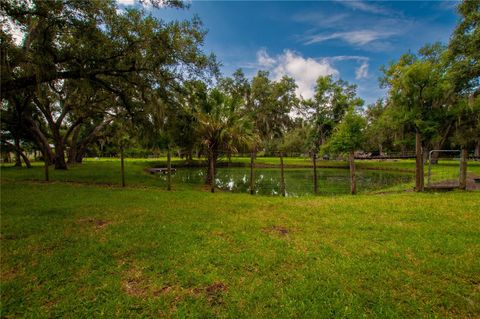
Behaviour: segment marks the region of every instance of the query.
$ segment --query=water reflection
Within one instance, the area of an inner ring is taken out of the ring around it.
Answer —
[[[363,192],[382,189],[396,184],[410,182],[413,178],[412,174],[399,172],[364,170],[359,170],[357,173],[357,188],[359,192]],[[319,194],[326,194],[330,195],[339,194],[348,194],[350,189],[349,178],[349,171],[344,169],[317,169],[318,187]],[[250,172],[248,168],[219,168],[216,175],[215,183],[217,188],[228,191],[237,192],[249,192],[250,189],[249,184]],[[293,197],[313,194],[313,174],[312,169],[302,168],[297,169],[285,169],[285,179],[286,195]],[[269,168],[259,168],[255,170],[254,187],[254,193],[264,195],[276,195],[280,194],[280,170]],[[199,168],[179,168],[176,173],[172,176],[172,183],[201,184],[205,182],[206,174],[206,170]],[[159,179],[165,182],[167,177],[160,175]]]

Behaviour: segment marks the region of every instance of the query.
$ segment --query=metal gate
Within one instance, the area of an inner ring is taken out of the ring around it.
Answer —
[[[460,162],[461,150],[433,150],[429,152],[428,163],[427,188],[434,189],[447,189],[460,187],[461,166]]]

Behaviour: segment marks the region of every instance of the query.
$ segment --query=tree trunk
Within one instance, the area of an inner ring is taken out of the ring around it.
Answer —
[[[24,161],[27,168],[31,168],[31,164],[30,161],[27,156],[23,151],[20,146],[19,140],[18,143],[16,139],[15,144],[11,144],[10,142],[4,140],[2,142],[11,147],[14,148],[16,155],[20,160],[20,165],[14,165],[20,167],[21,167],[21,158]],[[11,152],[6,152],[5,155],[4,162],[9,162],[10,158],[9,159],[10,153]]]
[[[208,153],[208,163],[207,174],[205,182],[207,184],[211,184],[212,178],[212,176],[215,176],[216,172],[216,164],[218,157],[218,155],[216,151],[214,150],[209,150]],[[213,169],[213,173],[212,171]]]
[[[16,137],[14,138],[15,148],[15,167],[22,167],[21,157],[20,152],[21,154],[20,145],[20,141],[18,137]]]
[[[467,177],[467,161],[468,153],[466,148],[462,148],[461,150],[460,169],[460,175],[459,188],[465,190],[467,185],[466,183]]]
[[[478,142],[477,143],[475,149],[475,151],[474,156],[476,157],[480,157],[480,141]]]
[[[121,162],[121,173],[122,187],[125,187],[125,177],[124,160],[124,148],[122,144],[120,148]]]
[[[75,160],[75,162],[81,164],[83,162],[84,154],[83,152],[77,152]]]
[[[422,138],[420,132],[416,131],[416,163],[415,174],[416,180],[415,189],[418,193],[424,191],[424,164],[423,160],[422,143]]]
[[[441,139],[434,145],[434,149],[437,150],[441,150],[444,148],[446,141],[447,143],[448,137],[449,137],[453,127],[453,123],[450,123],[446,128]],[[433,152],[431,160],[432,164],[437,164],[438,162],[439,157],[440,153],[438,152]],[[428,155],[423,158],[426,160]]]
[[[31,163],[27,156],[22,152],[20,152],[20,154],[22,157],[25,163],[26,167],[27,168],[31,168],[31,166],[32,168]]]
[[[69,164],[73,164],[77,163],[77,158],[78,144],[77,146],[78,137],[80,130],[80,126],[78,126],[74,129],[73,134],[71,140],[71,141],[68,152],[68,159],[67,163]]]
[[[350,179],[351,193],[352,195],[356,194],[356,183],[355,166],[354,155],[354,151],[350,151],[349,158]]]
[[[191,149],[189,149],[186,155],[187,159],[187,163],[190,164],[193,162],[193,153]]]
[[[42,154],[44,158],[44,160],[48,160],[48,163],[51,164],[54,162],[54,156],[49,144],[49,142],[45,135],[40,129],[37,124],[33,119],[29,118],[25,118],[26,129],[30,132],[35,140],[38,147],[42,150]]]
[[[60,169],[65,170],[67,169],[67,165],[65,160],[64,143],[62,138],[58,137],[55,142],[55,169]]]

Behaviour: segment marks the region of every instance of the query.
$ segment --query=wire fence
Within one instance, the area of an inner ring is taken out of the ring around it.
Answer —
[[[116,184],[120,179],[122,184],[152,186],[176,190],[201,188],[215,192],[221,191],[257,195],[285,196],[294,197],[309,195],[323,195],[328,196],[355,193],[376,193],[413,189],[415,185],[414,160],[389,159],[358,159],[362,154],[355,154],[355,166],[351,168],[346,158],[338,157],[328,160],[314,154],[269,152],[271,153],[242,153],[216,152],[212,171],[208,154],[196,154],[193,158],[184,155],[182,160],[177,154],[170,163],[170,174],[168,161],[165,153],[148,159],[126,158],[125,165],[113,165],[109,159],[92,158],[87,161],[86,167],[73,166],[71,170],[49,170],[45,164],[45,180],[50,180],[106,184]],[[425,164],[425,184],[427,189],[452,188],[465,188],[466,165],[462,165],[462,159],[468,157],[463,152],[461,157],[459,150],[446,152],[433,152]],[[14,172],[26,179],[42,179],[42,169],[36,165],[38,170]],[[476,175],[471,173],[467,183],[471,189],[476,189]],[[121,172],[122,176],[116,175]]]
[[[433,150],[429,152],[428,161],[427,188],[455,188],[460,187],[461,179],[460,181],[461,173],[461,150]]]
[[[355,183],[355,192],[361,193],[384,190],[401,185],[410,183],[414,180],[413,170],[383,170],[375,168],[358,169],[351,171],[347,162],[334,162],[318,158],[313,154],[288,153],[271,153],[266,156],[257,156],[257,154],[232,154],[220,152],[214,156],[217,158],[213,175],[207,156],[190,165],[174,165],[171,174],[171,182],[173,186],[183,184],[205,184],[212,191],[224,191],[265,195],[274,195],[294,197],[309,195],[336,195],[352,193],[352,183]],[[168,171],[166,167],[156,167],[157,171],[151,171],[155,174],[159,172],[159,180],[164,183],[168,183]]]

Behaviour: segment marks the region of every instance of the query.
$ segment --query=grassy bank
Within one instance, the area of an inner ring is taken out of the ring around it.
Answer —
[[[153,188],[125,188],[74,184],[3,181],[1,187],[1,317],[144,317],[231,317],[235,318],[310,317],[476,317],[480,316],[480,193],[417,194],[413,193],[373,196],[287,199],[224,193],[212,194],[196,191],[168,192]]]
[[[51,167],[50,172],[50,180],[55,181],[105,185],[119,185],[121,180],[120,171],[120,162],[117,158],[85,159],[84,163],[70,166],[68,170],[56,170]],[[165,178],[160,175],[152,175],[146,170],[151,167],[167,167],[164,157],[158,159],[126,159],[125,168],[127,185],[138,187],[151,187],[166,188]],[[373,192],[395,192],[413,189],[414,161],[410,160],[381,161],[375,160],[357,160],[357,167],[358,171],[376,170],[390,172],[400,172],[404,174],[411,174],[411,182],[403,183],[398,183],[392,180],[393,185],[388,185]],[[32,169],[16,168],[9,164],[2,165],[0,171],[3,181],[44,181],[44,170],[42,162],[35,162]],[[432,182],[458,179],[458,162],[448,162],[434,168],[432,176]],[[309,168],[312,164],[308,158],[285,158],[285,163],[289,170]],[[173,179],[173,189],[178,190],[204,190],[202,183],[193,183],[183,182],[177,179]],[[279,158],[259,157],[256,161],[257,168],[278,169]],[[348,163],[341,161],[318,161],[319,169],[332,168],[348,169]],[[172,167],[197,166],[205,165],[203,161],[197,160],[189,164],[179,158],[173,158]],[[231,166],[248,166],[250,159],[245,157],[233,157]],[[480,162],[470,162],[468,166],[469,173],[480,177]],[[320,192],[330,195],[329,189],[339,188],[333,179],[326,185],[321,185]],[[296,183],[313,184],[311,177],[306,180],[298,180],[292,182]],[[223,158],[220,162],[222,166],[228,166],[227,160]],[[364,189],[359,185],[359,192],[372,192]],[[245,172],[249,177],[248,167],[245,167]],[[344,189],[348,193],[348,187],[344,185]]]

